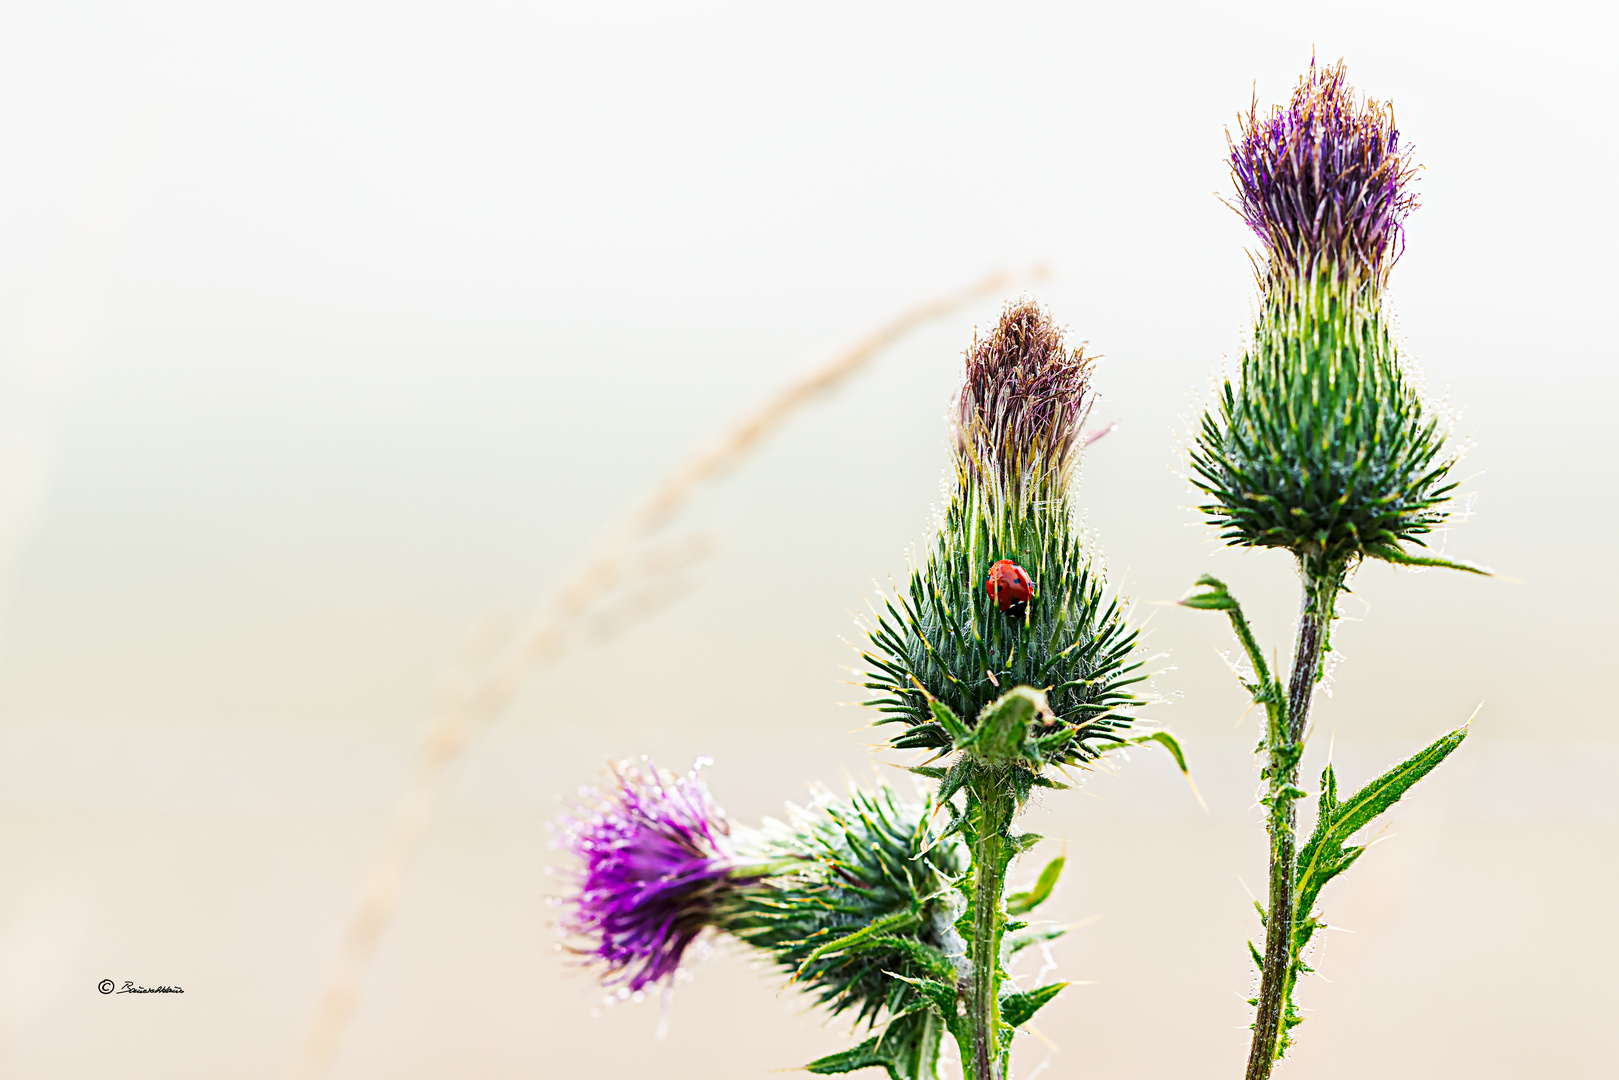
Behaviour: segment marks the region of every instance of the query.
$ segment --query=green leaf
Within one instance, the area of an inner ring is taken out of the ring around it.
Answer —
[[[941,780],[941,784],[937,798],[937,803],[946,804],[971,778],[972,760],[969,755],[961,755]]]
[[[931,975],[938,978],[949,979],[954,977],[955,969],[947,957],[939,950],[912,937],[889,935],[878,935],[844,950],[849,952],[879,950],[897,952],[910,958]]]
[[[949,706],[934,698],[930,698],[929,706],[933,716],[953,739],[960,740],[968,736],[969,732],[966,727]]]
[[[1232,597],[1223,583],[1207,574],[1198,579],[1197,585],[1206,587],[1206,592],[1183,599],[1180,603],[1188,607],[1225,611],[1255,673],[1257,681],[1253,684],[1245,683],[1256,703],[1264,704],[1273,725],[1278,721],[1286,699],[1285,692],[1279,681],[1273,678],[1259,646],[1236,599]]]
[[[931,1004],[946,1016],[954,1015],[956,1010],[957,991],[955,987],[933,979],[921,978],[913,978],[894,972],[885,972],[891,977],[917,988]]]
[[[1351,836],[1392,806],[1413,786],[1428,774],[1462,743],[1470,730],[1465,726],[1444,736],[1375,779],[1340,803],[1336,798],[1336,777],[1330,764],[1324,771],[1315,830],[1298,855],[1297,876],[1299,887],[1297,910],[1301,918],[1308,918],[1314,900],[1324,885],[1358,858],[1364,847],[1344,847]]]
[[[1038,716],[1049,716],[1050,712],[1045,693],[1031,686],[1018,685],[984,707],[977,718],[973,731],[967,738],[958,740],[958,747],[970,750],[975,757],[989,764],[1000,765],[1030,756],[1025,752],[1031,726]]]
[[[1142,745],[1149,742],[1156,742],[1163,746],[1173,757],[1182,773],[1189,776],[1189,769],[1183,751],[1175,738],[1168,733],[1161,731],[1127,740],[1132,745]]]
[[[1224,583],[1209,575],[1203,575],[1196,581],[1194,589],[1200,587],[1205,591],[1190,593],[1177,602],[1182,606],[1203,610],[1238,610],[1238,603],[1229,593],[1227,587]]]
[[[1488,568],[1457,560],[1450,560],[1435,556],[1422,556],[1414,555],[1392,545],[1368,548],[1368,554],[1376,558],[1398,565],[1455,569],[1483,576],[1498,576]]]
[[[1055,940],[1062,937],[1069,931],[1070,927],[1061,926],[1014,934],[1006,939],[1005,949],[1008,957],[1012,956],[1026,948],[1043,942]]]
[[[1292,998],[1298,975],[1307,969],[1300,957],[1317,929],[1324,925],[1314,913],[1315,903],[1326,884],[1354,864],[1366,849],[1364,845],[1347,846],[1351,837],[1392,806],[1411,788],[1461,745],[1469,730],[1465,724],[1384,773],[1344,800],[1338,801],[1336,775],[1330,763],[1322,774],[1316,826],[1296,859],[1297,894],[1284,1008],[1288,1029],[1296,1022],[1297,1011]],[[1278,1039],[1278,1052],[1284,1049],[1288,1039]]]
[[[1001,1002],[1001,1015],[1004,1022],[1015,1028],[1028,1022],[1038,1010],[1055,997],[1068,983],[1064,982],[1046,986],[1032,991],[1007,995]]]
[[[931,1080],[935,1075],[941,1043],[942,1020],[929,1007],[894,1018],[882,1034],[868,1039],[852,1049],[820,1058],[805,1067],[808,1072],[821,1075],[846,1073],[869,1067],[882,1067],[892,1080]]]
[[[1034,885],[1030,890],[1012,894],[1007,897],[1007,912],[1012,915],[1023,915],[1033,910],[1049,898],[1065,864],[1065,857],[1059,855],[1045,867]]]
[[[806,1071],[816,1074],[841,1074],[869,1067],[882,1067],[888,1070],[890,1076],[898,1080],[899,1076],[892,1067],[891,1059],[877,1052],[881,1037],[872,1037],[851,1049],[822,1057],[805,1066]]]
[[[814,949],[800,964],[794,980],[800,977],[813,962],[830,953],[843,951],[864,941],[893,929],[915,925],[918,916],[906,909],[877,920],[854,932],[825,943]]]

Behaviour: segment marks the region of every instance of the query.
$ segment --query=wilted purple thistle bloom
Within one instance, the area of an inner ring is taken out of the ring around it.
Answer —
[[[975,472],[993,468],[1006,482],[1061,480],[1066,474],[1090,402],[1087,398],[1092,361],[1080,347],[1069,349],[1048,314],[1031,300],[1009,304],[989,337],[977,339],[966,355],[966,372],[954,422],[959,456]]]
[[[605,984],[624,983],[633,991],[673,975],[686,948],[704,928],[714,923],[719,903],[734,890],[757,880],[730,874],[735,864],[724,843],[728,828],[722,811],[713,802],[695,770],[678,778],[647,763],[644,768],[621,762],[612,769],[614,787],[582,814],[564,819],[563,846],[582,861],[577,894],[569,898],[563,925],[567,932],[591,940],[591,947],[578,950],[606,964]]]
[[[1416,171],[1408,146],[1401,145],[1391,105],[1369,100],[1358,102],[1347,82],[1344,62],[1318,69],[1313,59],[1308,73],[1300,79],[1287,106],[1275,106],[1263,117],[1255,100],[1247,117],[1239,116],[1240,141],[1228,140],[1239,213],[1268,246],[1272,270],[1321,270],[1323,260],[1381,281],[1398,256],[1403,242],[1402,221],[1418,205],[1415,193],[1406,187]]]

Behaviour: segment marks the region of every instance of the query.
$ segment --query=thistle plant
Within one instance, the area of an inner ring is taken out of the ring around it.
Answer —
[[[948,1033],[968,1079],[1005,1080],[1013,1035],[1067,984],[1022,988],[1007,972],[1019,950],[1057,938],[1063,930],[1030,926],[1023,918],[1051,896],[1065,860],[1052,859],[1029,889],[1008,893],[1009,866],[1041,838],[1015,826],[1034,790],[1068,787],[1053,774],[1126,746],[1156,741],[1186,767],[1176,740],[1163,731],[1133,733],[1143,673],[1138,638],[1077,523],[1070,485],[1082,445],[1079,430],[1089,408],[1091,363],[1033,302],[1009,305],[993,332],[968,349],[964,385],[953,419],[954,462],[950,498],[930,547],[900,595],[886,600],[870,625],[862,678],[893,749],[922,753],[910,770],[924,780],[925,798],[910,804],[885,787],[851,792],[757,829],[732,829],[694,772],[681,779],[646,766],[618,766],[605,793],[565,821],[564,844],[581,863],[563,926],[608,984],[632,992],[671,982],[686,949],[704,930],[725,934],[768,955],[789,979],[834,1015],[850,1013],[869,1035],[856,1046],[805,1066],[819,1075],[882,1067],[893,1080],[933,1080]]]
[[[1226,612],[1253,670],[1242,681],[1266,715],[1261,772],[1270,843],[1269,901],[1257,907],[1266,932],[1263,952],[1249,945],[1261,973],[1247,1078],[1264,1080],[1290,1045],[1300,1017],[1293,997],[1308,944],[1323,923],[1313,907],[1323,886],[1353,863],[1365,849],[1348,841],[1461,744],[1467,728],[1454,731],[1341,801],[1330,764],[1321,778],[1315,829],[1301,849],[1296,841],[1296,804],[1312,694],[1322,675],[1338,599],[1354,569],[1368,557],[1400,565],[1488,571],[1426,551],[1425,540],[1447,518],[1456,455],[1395,342],[1384,295],[1389,273],[1403,248],[1403,221],[1418,204],[1411,184],[1417,169],[1386,104],[1356,98],[1346,82],[1343,64],[1318,69],[1313,62],[1287,103],[1262,115],[1256,102],[1229,138],[1237,210],[1262,242],[1254,261],[1260,294],[1255,325],[1235,379],[1228,378],[1198,427],[1191,457],[1191,481],[1208,499],[1199,508],[1229,546],[1285,549],[1293,555],[1303,585],[1297,634],[1288,681],[1271,672],[1237,602],[1221,582],[1205,575],[1183,605]]]

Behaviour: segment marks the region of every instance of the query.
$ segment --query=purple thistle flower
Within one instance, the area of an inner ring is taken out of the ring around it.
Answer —
[[[1394,124],[1392,105],[1369,100],[1357,102],[1347,82],[1344,62],[1318,69],[1313,58],[1308,73],[1300,79],[1287,106],[1276,106],[1262,117],[1256,99],[1246,117],[1239,115],[1240,141],[1233,141],[1228,130],[1230,165],[1237,190],[1236,209],[1269,249],[1271,270],[1321,270],[1323,260],[1381,283],[1403,247],[1403,219],[1418,206],[1415,192],[1406,188],[1417,169]]]
[[[1078,439],[1078,431],[1091,405],[1087,397],[1092,361],[1080,346],[1070,350],[1048,314],[1032,300],[1008,304],[993,332],[985,339],[976,339],[966,355],[966,372],[954,424],[959,458],[976,474],[989,469],[1014,486],[1027,477],[1038,483],[1065,479]]]
[[[694,770],[678,778],[647,763],[644,768],[621,762],[612,769],[614,788],[579,816],[564,818],[563,846],[582,861],[577,893],[568,899],[568,913],[561,922],[566,932],[591,941],[590,947],[575,950],[605,964],[604,984],[625,983],[632,992],[673,975],[686,948],[706,926],[714,925],[720,903],[735,890],[757,882],[757,878],[731,875],[736,864],[727,848],[728,825]]]

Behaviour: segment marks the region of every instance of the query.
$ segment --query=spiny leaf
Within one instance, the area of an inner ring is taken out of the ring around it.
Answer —
[[[1176,739],[1168,733],[1160,731],[1151,734],[1129,739],[1128,743],[1132,745],[1142,745],[1149,742],[1155,742],[1166,748],[1175,760],[1181,772],[1189,777],[1189,769],[1183,752]]]
[[[936,1008],[948,1018],[955,1015],[957,992],[955,987],[933,979],[909,977],[895,972],[888,972],[890,976],[916,988]]]
[[[1177,602],[1182,606],[1203,610],[1233,610],[1239,608],[1236,600],[1232,598],[1225,584],[1210,575],[1203,575],[1195,582],[1195,587],[1202,587],[1205,591],[1198,593],[1190,593]]]
[[[1004,1022],[1015,1028],[1028,1022],[1038,1010],[1055,997],[1068,983],[1064,982],[1046,986],[1032,991],[1007,995],[1001,1001],[1001,1015]]]
[[[1458,560],[1451,560],[1436,556],[1422,556],[1414,555],[1392,545],[1368,548],[1368,554],[1381,560],[1400,565],[1422,567],[1449,568],[1484,576],[1498,576],[1488,568]]]
[[[869,1067],[882,1067],[892,1080],[933,1080],[941,1044],[940,1031],[943,1021],[929,1008],[925,1007],[893,1018],[882,1034],[868,1039],[852,1049],[818,1059],[804,1067],[808,1072],[822,1075],[846,1073]]]
[[[1007,912],[1012,915],[1023,915],[1033,910],[1049,898],[1065,865],[1065,856],[1058,856],[1045,867],[1034,885],[1031,889],[1012,894],[1007,897]]]
[[[935,719],[953,739],[960,740],[965,738],[969,735],[969,731],[949,706],[934,698],[930,698],[929,705],[932,714]]]
[[[949,805],[949,800],[967,783],[971,776],[972,762],[970,756],[962,755],[953,764],[942,780],[937,799],[939,805]]]
[[[794,976],[795,980],[816,960],[831,953],[845,950],[869,938],[898,927],[914,925],[917,921],[914,912],[900,911],[875,921],[852,933],[825,943],[816,948],[803,960]]]
[[[1005,941],[1006,955],[1009,957],[1030,946],[1057,939],[1065,935],[1070,928],[1062,926],[1011,935]]]
[[[1290,965],[1284,1004],[1285,1029],[1301,1021],[1292,997],[1300,973],[1309,969],[1299,959],[1317,929],[1324,925],[1314,912],[1315,903],[1325,885],[1348,868],[1366,851],[1364,845],[1346,846],[1353,835],[1395,804],[1410,788],[1427,775],[1463,742],[1469,730],[1466,726],[1449,733],[1381,775],[1344,800],[1338,801],[1336,776],[1330,763],[1323,772],[1316,825],[1309,840],[1298,853],[1296,866],[1297,898],[1290,945]],[[1290,1039],[1278,1039],[1278,1055],[1285,1050]]]
[[[1336,779],[1330,763],[1323,774],[1317,824],[1310,838],[1298,855],[1299,911],[1302,916],[1307,914],[1321,888],[1360,854],[1359,849],[1346,850],[1345,845],[1352,835],[1396,803],[1410,788],[1427,775],[1463,742],[1469,731],[1465,726],[1447,734],[1375,779],[1340,803],[1336,798]]]

